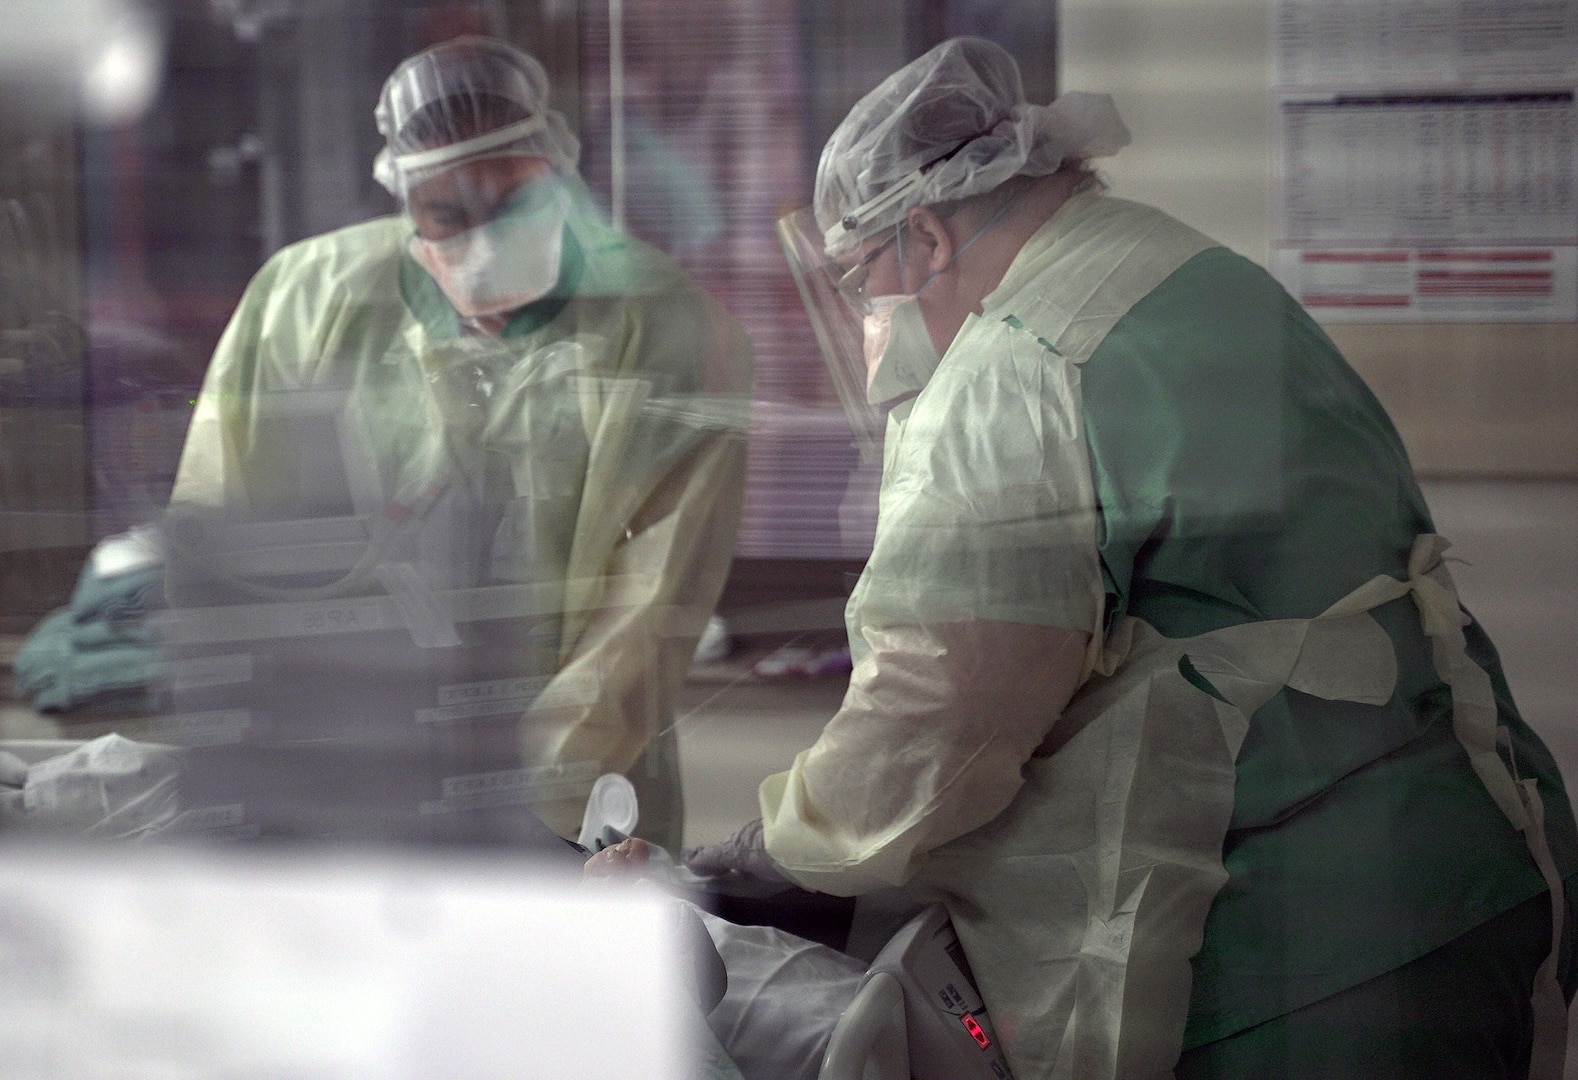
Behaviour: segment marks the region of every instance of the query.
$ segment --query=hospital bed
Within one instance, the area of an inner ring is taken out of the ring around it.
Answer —
[[[816,1080],[1011,1080],[1009,1069],[967,959],[945,909],[939,904],[917,905],[895,889],[876,895],[861,913],[849,899],[810,893],[784,883],[698,877],[684,867],[673,872],[673,884],[702,906],[742,922],[765,923],[781,929],[786,921],[803,937],[807,929],[825,946],[870,962],[828,1038]],[[638,822],[639,809],[632,785],[620,775],[601,776],[588,803],[579,839],[588,852],[624,838]]]
[[[367,457],[337,398],[322,394],[292,396],[272,403],[276,442],[299,448],[302,476],[315,482],[306,516],[290,520],[252,520],[190,508],[166,521],[170,610],[158,618],[160,637],[172,654],[163,692],[167,731],[185,736],[179,754],[178,815],[130,825],[151,835],[221,841],[290,838],[537,848],[563,858],[570,851],[528,809],[533,788],[591,786],[596,775],[541,775],[517,761],[515,724],[547,679],[520,676],[522,658],[549,651],[558,598],[555,589],[528,585],[434,588],[402,561],[415,537],[397,531],[381,539],[373,533]],[[1007,1080],[1007,1066],[961,948],[941,907],[915,914],[884,946],[862,951],[871,963],[827,1042],[819,1080]],[[804,914],[825,901],[793,890],[768,899],[785,930],[805,934]],[[634,804],[621,815],[587,823],[581,840],[634,827]],[[729,908],[728,889],[700,882],[699,906]],[[34,761],[74,749],[61,743],[16,748]],[[554,670],[551,654],[525,666],[539,672]]]
[[[995,1029],[946,910],[939,904],[918,905],[896,889],[863,898],[860,908],[850,899],[806,892],[790,885],[731,879],[699,879],[682,870],[678,878],[698,902],[736,923],[777,928],[847,956],[865,967],[852,994],[831,1027],[815,1080],[1008,1080],[1011,1075]],[[793,993],[780,992],[779,1008],[795,1009]]]
[[[945,909],[933,904],[907,923],[877,956],[856,995],[833,1030],[825,1053],[819,1080],[946,1080],[1009,1080],[1010,1073],[986,1009]]]
[[[827,1041],[817,1080],[1009,1080],[1010,1075],[993,1026],[944,909],[932,904],[908,919],[876,954]],[[622,777],[610,777],[589,807],[581,838],[614,838],[635,825],[633,796]],[[90,744],[72,740],[0,742],[0,749],[16,754],[31,765],[63,762]],[[584,856],[538,823],[525,843],[530,850],[546,855],[559,872],[576,869]],[[101,792],[108,814],[125,816],[120,801],[136,801],[138,794],[122,769]],[[700,906],[722,907],[715,901],[732,891],[726,883],[717,884],[709,901],[706,880],[685,876]],[[153,839],[183,832],[179,827],[167,828],[171,815],[162,815],[146,833]],[[70,793],[73,831],[86,824],[79,811],[85,800],[80,791]],[[190,751],[140,745],[161,761]],[[147,771],[151,783],[165,785],[169,772],[162,766]],[[777,894],[792,911],[797,890],[777,889]],[[818,902],[808,894],[799,894],[801,914]],[[715,1007],[719,995],[700,995]],[[137,839],[136,834],[115,834],[124,839]]]

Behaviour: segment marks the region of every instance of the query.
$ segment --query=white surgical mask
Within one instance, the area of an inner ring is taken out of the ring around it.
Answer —
[[[893,313],[898,306],[915,298],[910,296],[899,294],[872,298],[869,304],[870,309],[863,318],[863,341],[868,390],[872,387],[888,346],[891,335]]]
[[[914,293],[874,297],[869,300],[863,322],[863,342],[867,373],[868,400],[875,405],[883,405],[921,391],[941,361],[920,309],[919,296],[947,267],[931,273]],[[949,267],[999,220],[1017,199],[1016,194],[1006,202],[949,258]],[[901,280],[904,263],[903,229],[900,225],[896,238]]]
[[[864,348],[867,370],[868,399],[872,404],[883,405],[922,389],[940,361],[915,294],[898,294],[873,298],[863,322]]]
[[[551,181],[534,181],[493,220],[444,240],[433,241],[414,236],[408,247],[413,258],[432,276],[461,317],[470,318],[498,315],[515,310],[546,295],[559,280],[563,232],[568,213],[568,196],[563,187]]]

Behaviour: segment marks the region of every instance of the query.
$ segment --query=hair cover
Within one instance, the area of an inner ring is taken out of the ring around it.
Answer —
[[[573,175],[580,146],[560,113],[548,107],[549,81],[543,66],[532,57],[497,39],[465,36],[436,45],[403,61],[387,79],[375,111],[377,126],[387,143],[374,164],[375,179],[402,200],[412,186],[470,159],[506,156],[543,157],[560,175]]]
[[[873,233],[896,224],[912,208],[986,193],[1015,175],[1049,175],[1067,161],[1111,155],[1130,141],[1109,95],[1067,92],[1048,106],[1026,103],[1018,66],[1010,54],[992,42],[972,37],[947,40],[887,78],[854,106],[824,147],[816,178],[814,208],[828,255],[842,254]]]

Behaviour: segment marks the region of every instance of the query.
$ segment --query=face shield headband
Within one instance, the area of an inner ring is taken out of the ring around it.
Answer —
[[[394,164],[406,175],[425,173],[470,158],[483,156],[489,152],[537,134],[545,129],[546,123],[542,114],[454,144],[393,156]]]
[[[973,141],[974,137],[961,142],[946,153],[923,164],[880,193],[846,213],[822,234],[824,251],[831,253],[842,253],[865,238],[864,228],[867,223],[881,219],[906,202],[921,188],[927,174],[933,169],[952,158]]]

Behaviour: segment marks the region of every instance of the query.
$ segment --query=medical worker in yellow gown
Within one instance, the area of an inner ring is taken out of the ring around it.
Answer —
[[[956,38],[894,73],[851,110],[822,153],[813,206],[781,226],[810,313],[851,407],[885,410],[884,469],[874,550],[847,608],[854,669],[846,699],[813,746],[760,786],[761,820],[689,860],[698,871],[782,875],[808,888],[845,895],[895,887],[947,905],[1016,1078],[1560,1076],[1573,975],[1568,893],[1578,862],[1573,816],[1554,760],[1518,715],[1490,640],[1461,607],[1403,446],[1383,410],[1310,317],[1261,268],[1157,210],[1106,195],[1086,164],[1129,141],[1109,98],[1068,92],[1047,107],[1026,102],[1014,60],[991,42]]]
[[[172,502],[266,512],[291,506],[300,475],[275,461],[257,426],[260,404],[272,395],[323,387],[344,394],[361,423],[385,520],[395,520],[448,501],[470,509],[450,518],[450,588],[527,582],[547,590],[554,613],[551,638],[520,674],[551,677],[519,726],[523,762],[559,777],[552,789],[528,794],[532,805],[558,832],[574,835],[593,777],[606,771],[627,771],[640,791],[641,834],[674,847],[680,838],[681,804],[671,705],[696,639],[723,585],[740,512],[745,452],[742,416],[749,389],[749,346],[739,327],[666,256],[606,226],[575,173],[578,143],[549,102],[548,80],[539,62],[500,41],[460,37],[407,59],[387,79],[375,116],[386,142],[374,174],[402,203],[404,212],[299,242],[275,254],[252,280],[212,359],[184,448]]]

